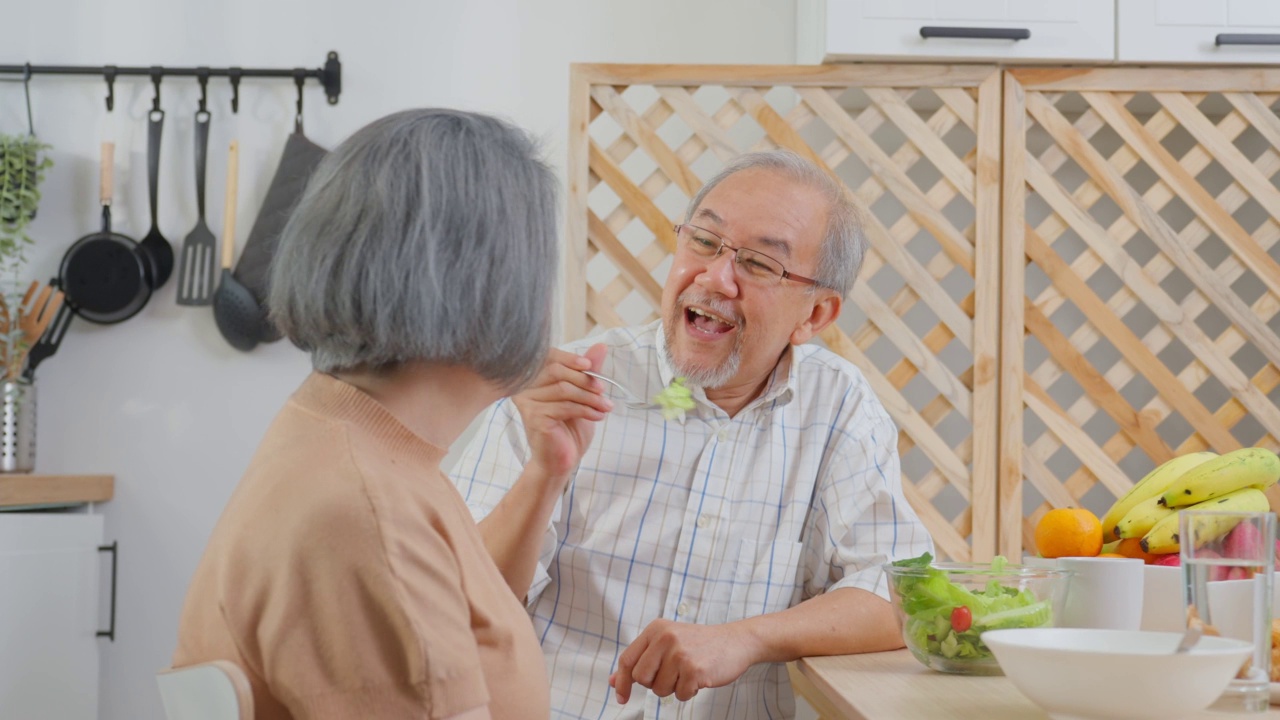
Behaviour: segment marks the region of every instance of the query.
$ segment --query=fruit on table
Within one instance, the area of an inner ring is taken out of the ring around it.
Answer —
[[[1161,504],[1161,495],[1155,495],[1142,501],[1133,507],[1117,524],[1115,528],[1115,535],[1121,539],[1142,538],[1160,521],[1177,511]]]
[[[1117,543],[1114,552],[1125,557],[1143,560],[1147,564],[1154,564],[1166,555],[1158,555],[1146,552],[1141,549],[1141,538],[1128,538]]]
[[[1227,511],[1232,512],[1263,512],[1269,509],[1268,499],[1262,491],[1253,487],[1245,487],[1184,509]],[[1157,554],[1178,552],[1180,548],[1179,539],[1179,518],[1176,512],[1157,523],[1141,541],[1141,546],[1144,551]],[[1222,537],[1232,530],[1238,522],[1238,518],[1228,516],[1198,518],[1197,536],[1203,544]]]
[[[1225,495],[1244,488],[1263,490],[1280,480],[1280,458],[1273,452],[1264,448],[1251,447],[1232,451],[1196,466],[1183,474],[1162,493],[1160,503],[1171,508],[1179,508],[1193,505]]]
[[[1165,490],[1191,469],[1218,456],[1215,452],[1203,451],[1177,456],[1163,463],[1151,471],[1134,485],[1126,494],[1116,501],[1100,522],[1106,539],[1115,538],[1115,530],[1120,520],[1139,503],[1151,497],[1162,495]]]
[[[1180,553],[1172,553],[1158,556],[1158,559],[1151,563],[1152,565],[1161,566],[1165,566],[1180,567]]]
[[[1046,513],[1037,524],[1034,532],[1036,547],[1042,557],[1051,558],[1074,556],[1096,556],[1101,552],[1103,541],[1101,521],[1090,510],[1079,508],[1057,508]]]
[[[1111,507],[1102,519],[1104,539],[1121,538],[1123,543],[1109,550],[1130,557],[1139,557],[1151,565],[1163,555],[1179,552],[1179,546],[1175,538],[1178,526],[1177,511],[1181,509],[1266,511],[1270,503],[1260,502],[1258,495],[1246,493],[1242,502],[1239,495],[1226,506],[1215,505],[1215,501],[1244,489],[1263,490],[1280,480],[1280,457],[1266,448],[1243,448],[1220,455],[1207,451],[1184,454],[1168,460],[1147,474]],[[1280,570],[1280,548],[1275,557]],[[1224,534],[1232,529],[1227,527],[1221,530]]]

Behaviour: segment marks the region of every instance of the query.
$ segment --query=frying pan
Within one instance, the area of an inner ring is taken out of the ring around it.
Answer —
[[[132,317],[146,305],[153,291],[149,282],[150,259],[134,240],[111,230],[112,176],[114,144],[102,143],[100,181],[101,185],[102,229],[78,239],[63,256],[59,276],[66,295],[66,304],[77,314],[89,321],[101,324],[117,323]]]

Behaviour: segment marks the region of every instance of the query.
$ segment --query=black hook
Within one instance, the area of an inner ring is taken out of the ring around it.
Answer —
[[[114,84],[117,73],[117,68],[113,65],[109,65],[104,67],[104,76],[107,86],[107,95],[105,99],[106,105],[108,112],[113,111],[114,105]]]
[[[32,71],[30,63],[25,63],[23,78],[27,114],[29,127],[29,134],[34,136],[34,128],[32,114],[32,107],[30,95],[30,82],[32,75]]]
[[[161,106],[161,96],[160,91],[163,74],[163,68],[159,66],[152,66],[150,69],[150,75],[154,88],[153,106],[150,112],[150,117],[153,122],[162,120],[164,115]]]
[[[207,67],[198,67],[196,73],[200,88],[200,96],[198,109],[199,113],[207,113],[207,86],[210,75],[210,69]]]
[[[241,78],[243,72],[241,68],[234,67],[229,69],[228,73],[233,93],[231,103],[233,113],[238,113],[239,101],[239,85]]]
[[[294,74],[294,78],[297,90],[296,112],[295,119],[295,132],[302,133],[303,129],[303,108],[304,86],[306,78],[306,71],[302,69],[295,69]]]

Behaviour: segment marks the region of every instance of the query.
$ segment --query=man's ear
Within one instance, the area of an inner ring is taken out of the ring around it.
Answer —
[[[821,289],[817,292],[822,294],[813,305],[810,315],[795,328],[790,337],[790,342],[796,345],[803,344],[819,333],[838,318],[842,305],[842,297],[835,292],[827,289]]]

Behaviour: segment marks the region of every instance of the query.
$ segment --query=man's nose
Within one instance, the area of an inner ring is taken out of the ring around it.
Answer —
[[[736,252],[724,246],[719,254],[710,260],[703,271],[695,278],[695,282],[701,287],[727,297],[736,297],[738,290],[736,275]]]

